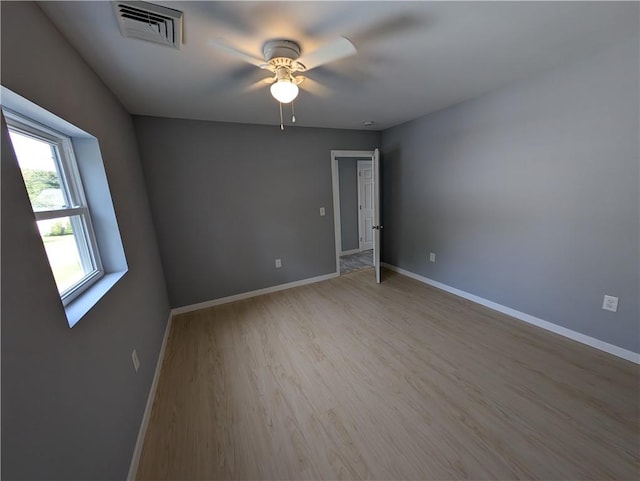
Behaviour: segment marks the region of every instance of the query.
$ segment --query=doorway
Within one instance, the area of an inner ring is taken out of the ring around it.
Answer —
[[[366,268],[375,267],[374,243],[376,230],[375,221],[375,190],[376,186],[374,168],[374,161],[375,151],[331,151],[333,186],[335,240],[336,248],[336,270],[340,275]]]

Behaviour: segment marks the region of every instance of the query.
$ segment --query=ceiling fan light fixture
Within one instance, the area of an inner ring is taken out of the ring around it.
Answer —
[[[293,101],[298,95],[299,91],[299,87],[295,83],[288,79],[281,79],[271,85],[270,90],[273,97],[281,103],[289,103]]]
[[[296,80],[292,75],[291,69],[287,66],[283,65],[276,68],[275,73],[275,83],[273,83],[270,89],[272,96],[281,103],[290,103],[297,97],[299,90]]]

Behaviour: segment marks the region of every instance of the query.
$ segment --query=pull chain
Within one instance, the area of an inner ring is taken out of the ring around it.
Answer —
[[[292,100],[291,104],[292,110],[292,123],[295,123],[296,121],[295,112],[294,103]]]
[[[279,103],[280,117],[280,125],[282,132],[284,129],[283,118],[282,103]]]

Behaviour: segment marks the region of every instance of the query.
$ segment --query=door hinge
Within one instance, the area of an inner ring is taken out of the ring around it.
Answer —
[[[362,205],[359,205],[359,209],[362,210]]]

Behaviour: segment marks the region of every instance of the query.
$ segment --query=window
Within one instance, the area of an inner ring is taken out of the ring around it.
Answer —
[[[0,84],[0,107],[4,115],[13,147],[35,218],[34,235],[39,230],[45,249],[33,253],[34,257],[47,255],[53,274],[50,288],[59,290],[69,328],[73,327],[98,304],[128,272],[128,266],[99,143],[97,137],[23,97]]]
[[[88,206],[71,140],[68,136],[11,112],[4,110],[10,136],[39,230],[60,296],[65,306],[100,278],[104,274]]]

